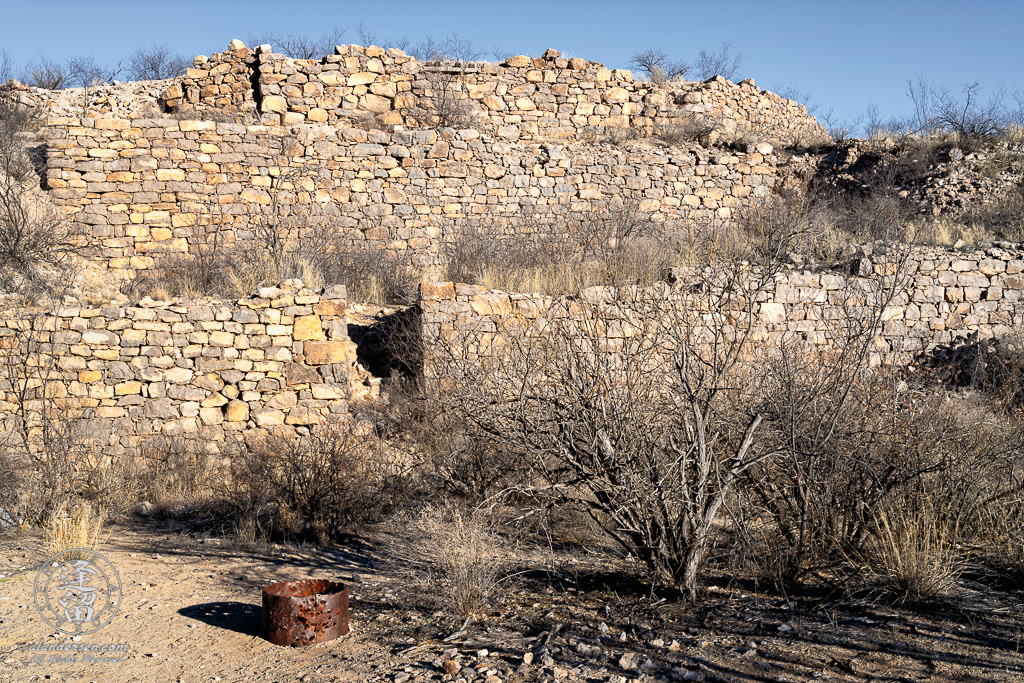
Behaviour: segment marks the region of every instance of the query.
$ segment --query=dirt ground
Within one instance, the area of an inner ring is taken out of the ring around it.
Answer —
[[[223,539],[194,537],[148,520],[114,526],[99,550],[119,572],[124,598],[111,625],[76,640],[85,644],[128,644],[122,662],[97,663],[36,661],[28,646],[64,640],[40,618],[33,601],[33,581],[46,553],[39,538],[2,539],[0,555],[0,682],[29,681],[388,681],[403,682],[636,681],[1024,681],[1024,590],[1019,586],[994,591],[973,583],[925,607],[899,608],[868,602],[755,593],[725,581],[709,587],[708,600],[697,609],[651,593],[627,577],[629,570],[579,550],[559,559],[524,554],[522,580],[499,599],[494,611],[470,623],[426,609],[402,579],[378,569],[376,549],[387,543],[386,535],[371,543],[331,549],[287,546],[246,547]],[[276,581],[310,577],[327,578],[358,571],[362,582],[351,587],[352,633],[336,641],[300,649],[277,647],[260,638],[260,587]]]

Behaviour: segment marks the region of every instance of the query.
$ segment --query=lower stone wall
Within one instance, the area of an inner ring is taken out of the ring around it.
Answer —
[[[356,362],[356,349],[347,332],[345,287],[334,286],[322,291],[307,290],[299,280],[290,280],[242,300],[144,301],[132,307],[91,307],[76,303],[60,305],[52,312],[32,315],[9,313],[0,317],[0,423],[8,438],[17,438],[24,423],[34,435],[44,414],[74,428],[77,437],[102,447],[104,454],[118,454],[156,437],[179,437],[201,441],[213,451],[229,449],[248,437],[268,429],[303,430],[315,425],[349,421],[351,403],[375,400],[379,383]]]
[[[914,246],[908,259],[862,249],[847,267],[859,275],[851,276],[848,270],[779,273],[756,297],[751,343],[764,348],[779,348],[785,341],[798,341],[823,348],[834,344],[834,331],[850,319],[864,319],[881,284],[889,287],[896,261],[902,264],[897,292],[880,316],[880,327],[868,362],[875,366],[885,363],[906,364],[923,352],[975,332],[982,337],[1002,336],[1024,328],[1024,245],[1002,243],[973,253]],[[599,308],[599,317],[617,321],[606,325],[610,339],[630,335],[630,306],[619,307],[617,301],[637,301],[637,290],[619,292],[608,287],[585,290],[575,304],[571,298],[558,300],[533,294],[513,294],[471,285],[442,282],[421,285],[419,305],[426,375],[436,375],[438,364],[444,363],[454,345],[471,355],[485,355],[495,339],[511,330],[539,335],[545,327],[545,316],[568,317],[585,305],[590,316]],[[702,303],[683,282],[674,287],[664,285],[643,296],[668,310],[685,311],[699,310]],[[704,314],[706,324],[729,324],[728,310]]]

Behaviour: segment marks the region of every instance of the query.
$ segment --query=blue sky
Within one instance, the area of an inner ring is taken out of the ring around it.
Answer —
[[[911,112],[905,80],[920,77],[956,90],[965,82],[979,81],[986,93],[998,87],[1024,91],[1024,38],[1024,0],[978,0],[971,2],[878,0],[808,1],[764,0],[644,1],[503,0],[499,2],[451,0],[273,1],[177,0],[170,2],[85,0],[11,3],[3,11],[0,45],[18,65],[45,55],[53,60],[84,53],[108,65],[123,59],[133,46],[163,43],[188,56],[222,51],[232,37],[243,39],[269,30],[319,35],[334,26],[349,27],[344,42],[359,42],[354,26],[361,23],[380,38],[407,35],[414,41],[428,35],[442,37],[454,32],[471,39],[486,51],[498,43],[508,51],[536,55],[551,46],[567,54],[626,68],[633,52],[654,46],[690,62],[701,48],[716,48],[725,40],[745,57],[740,77],[754,77],[759,86],[774,89],[786,84],[809,96],[819,113],[832,109],[842,118],[853,118],[874,102],[883,116]]]

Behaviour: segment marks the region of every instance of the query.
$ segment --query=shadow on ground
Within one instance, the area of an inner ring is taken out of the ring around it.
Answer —
[[[260,606],[236,601],[219,601],[194,605],[182,608],[177,612],[181,615],[204,623],[211,626],[251,636],[259,636],[261,632],[261,622],[262,614]]]

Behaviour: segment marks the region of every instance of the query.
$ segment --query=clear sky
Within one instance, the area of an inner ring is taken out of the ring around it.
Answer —
[[[966,82],[979,81],[986,93],[1000,86],[1024,92],[1024,0],[843,0],[701,0],[592,0],[586,3],[570,0],[363,0],[356,2],[321,0],[233,0],[33,1],[5,1],[0,26],[0,45],[18,66],[44,55],[55,60],[84,53],[107,65],[118,62],[136,45],[166,44],[189,57],[224,50],[231,38],[243,39],[266,31],[295,32],[318,36],[335,26],[347,28],[344,42],[359,42],[354,26],[361,23],[380,38],[407,35],[414,41],[428,35],[442,37],[456,31],[488,52],[496,44],[511,52],[537,55],[547,48],[626,69],[633,52],[654,46],[677,58],[692,61],[700,48],[716,48],[725,40],[745,57],[739,77],[753,77],[762,88],[777,89],[787,84],[810,97],[819,113],[833,109],[841,118],[854,118],[873,102],[884,117],[910,111],[906,80],[919,77],[957,90]]]

